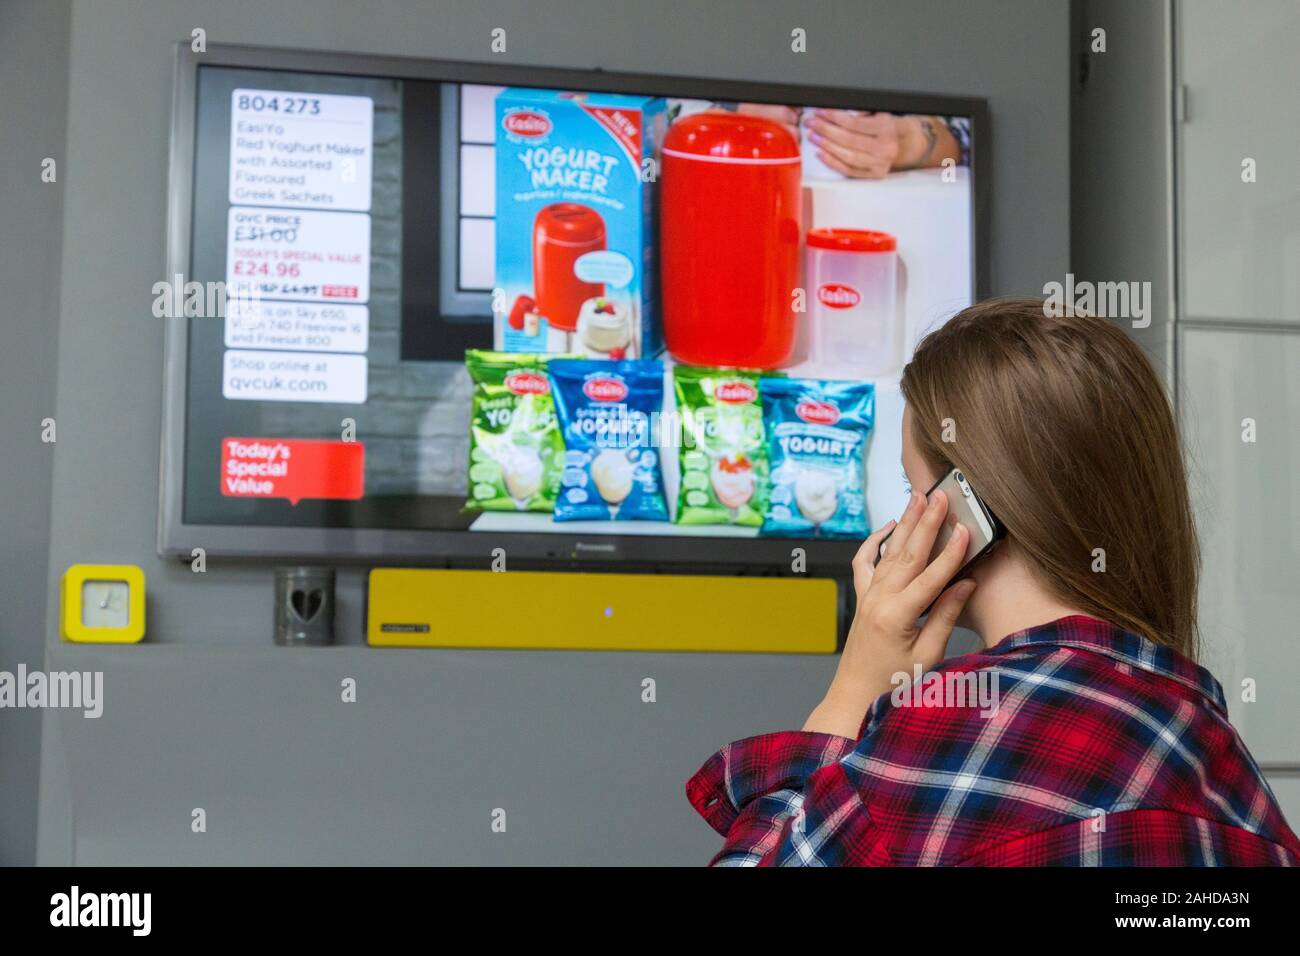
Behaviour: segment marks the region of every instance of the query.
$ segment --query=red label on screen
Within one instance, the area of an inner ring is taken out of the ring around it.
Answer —
[[[549,118],[542,113],[528,110],[516,110],[505,115],[502,122],[505,130],[513,135],[528,138],[537,138],[548,134],[552,128],[552,124]]]
[[[221,491],[224,496],[250,498],[283,498],[295,504],[304,499],[333,499],[356,500],[364,496],[364,444],[357,442],[262,438],[227,437],[222,439]]]
[[[829,425],[838,421],[840,417],[840,411],[835,405],[828,402],[805,400],[797,404],[795,411],[800,418],[809,423]]]
[[[546,394],[550,392],[549,382],[545,374],[528,371],[512,371],[504,379],[505,386],[512,392],[519,395],[537,395]]]
[[[715,389],[715,399],[728,404],[741,404],[752,403],[757,397],[757,390],[750,384],[743,381],[727,381],[717,385]]]
[[[358,298],[358,287],[354,286],[326,285],[322,285],[322,296],[328,298],[339,298],[354,299]]]
[[[585,395],[595,401],[608,402],[615,402],[620,401],[627,396],[629,390],[625,383],[615,378],[594,378],[584,382],[583,391]]]
[[[858,290],[850,285],[838,283],[827,283],[820,286],[817,291],[817,296],[820,302],[829,307],[839,309],[855,307],[861,300],[861,296]]]

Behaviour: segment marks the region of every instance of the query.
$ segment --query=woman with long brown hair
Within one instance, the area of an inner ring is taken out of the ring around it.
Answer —
[[[1041,299],[993,299],[965,310],[921,342],[903,375],[903,466],[914,491],[902,516],[870,535],[853,563],[857,608],[834,679],[802,730],[747,738],[717,752],[686,786],[691,803],[727,840],[715,864],[972,865],[1300,865],[1300,848],[1255,763],[1230,723],[1219,682],[1197,663],[1196,597],[1199,554],[1174,416],[1155,370],[1133,342],[1104,318],[1048,314]],[[950,504],[942,491],[922,494],[955,467],[1005,529],[1005,539],[961,574],[970,531],[954,523],[947,546],[931,556]],[[960,623],[980,635],[982,651],[942,661],[951,630]]]

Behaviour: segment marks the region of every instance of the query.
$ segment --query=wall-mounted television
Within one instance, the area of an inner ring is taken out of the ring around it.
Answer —
[[[174,95],[166,282],[155,288],[167,331],[159,553],[475,565],[501,552],[519,564],[842,575],[865,530],[886,522],[906,502],[899,450],[900,372],[918,338],[968,304],[986,287],[987,124],[984,101],[975,98],[229,46],[196,54],[179,44]]]

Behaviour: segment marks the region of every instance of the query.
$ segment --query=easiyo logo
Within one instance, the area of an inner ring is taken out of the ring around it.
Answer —
[[[824,283],[817,290],[817,298],[823,304],[831,308],[842,309],[854,307],[860,303],[861,296],[858,290],[850,285],[839,283]]]
[[[538,138],[550,133],[552,126],[551,120],[544,113],[528,110],[519,110],[506,114],[503,118],[503,126],[506,131],[514,135],[527,138]]]
[[[627,385],[621,380],[610,377],[598,377],[587,380],[583,385],[583,391],[586,396],[594,401],[607,402],[617,402],[625,398],[629,391]]]
[[[814,424],[830,425],[838,421],[841,417],[839,409],[832,403],[812,400],[806,400],[797,404],[795,411],[798,416],[805,421]]]
[[[545,375],[531,371],[518,370],[510,373],[505,377],[504,384],[512,392],[519,395],[537,395],[550,393],[549,383]]]
[[[714,397],[719,401],[729,404],[739,404],[752,403],[757,397],[757,391],[755,387],[747,382],[739,380],[732,380],[718,384],[714,392]]]

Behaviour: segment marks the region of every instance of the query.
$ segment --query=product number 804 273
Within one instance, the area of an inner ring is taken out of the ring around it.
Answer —
[[[275,112],[284,114],[307,115],[320,115],[320,100],[315,98],[286,96],[286,97],[273,96],[268,98],[260,95],[243,95],[237,99],[237,109],[244,112]]]

